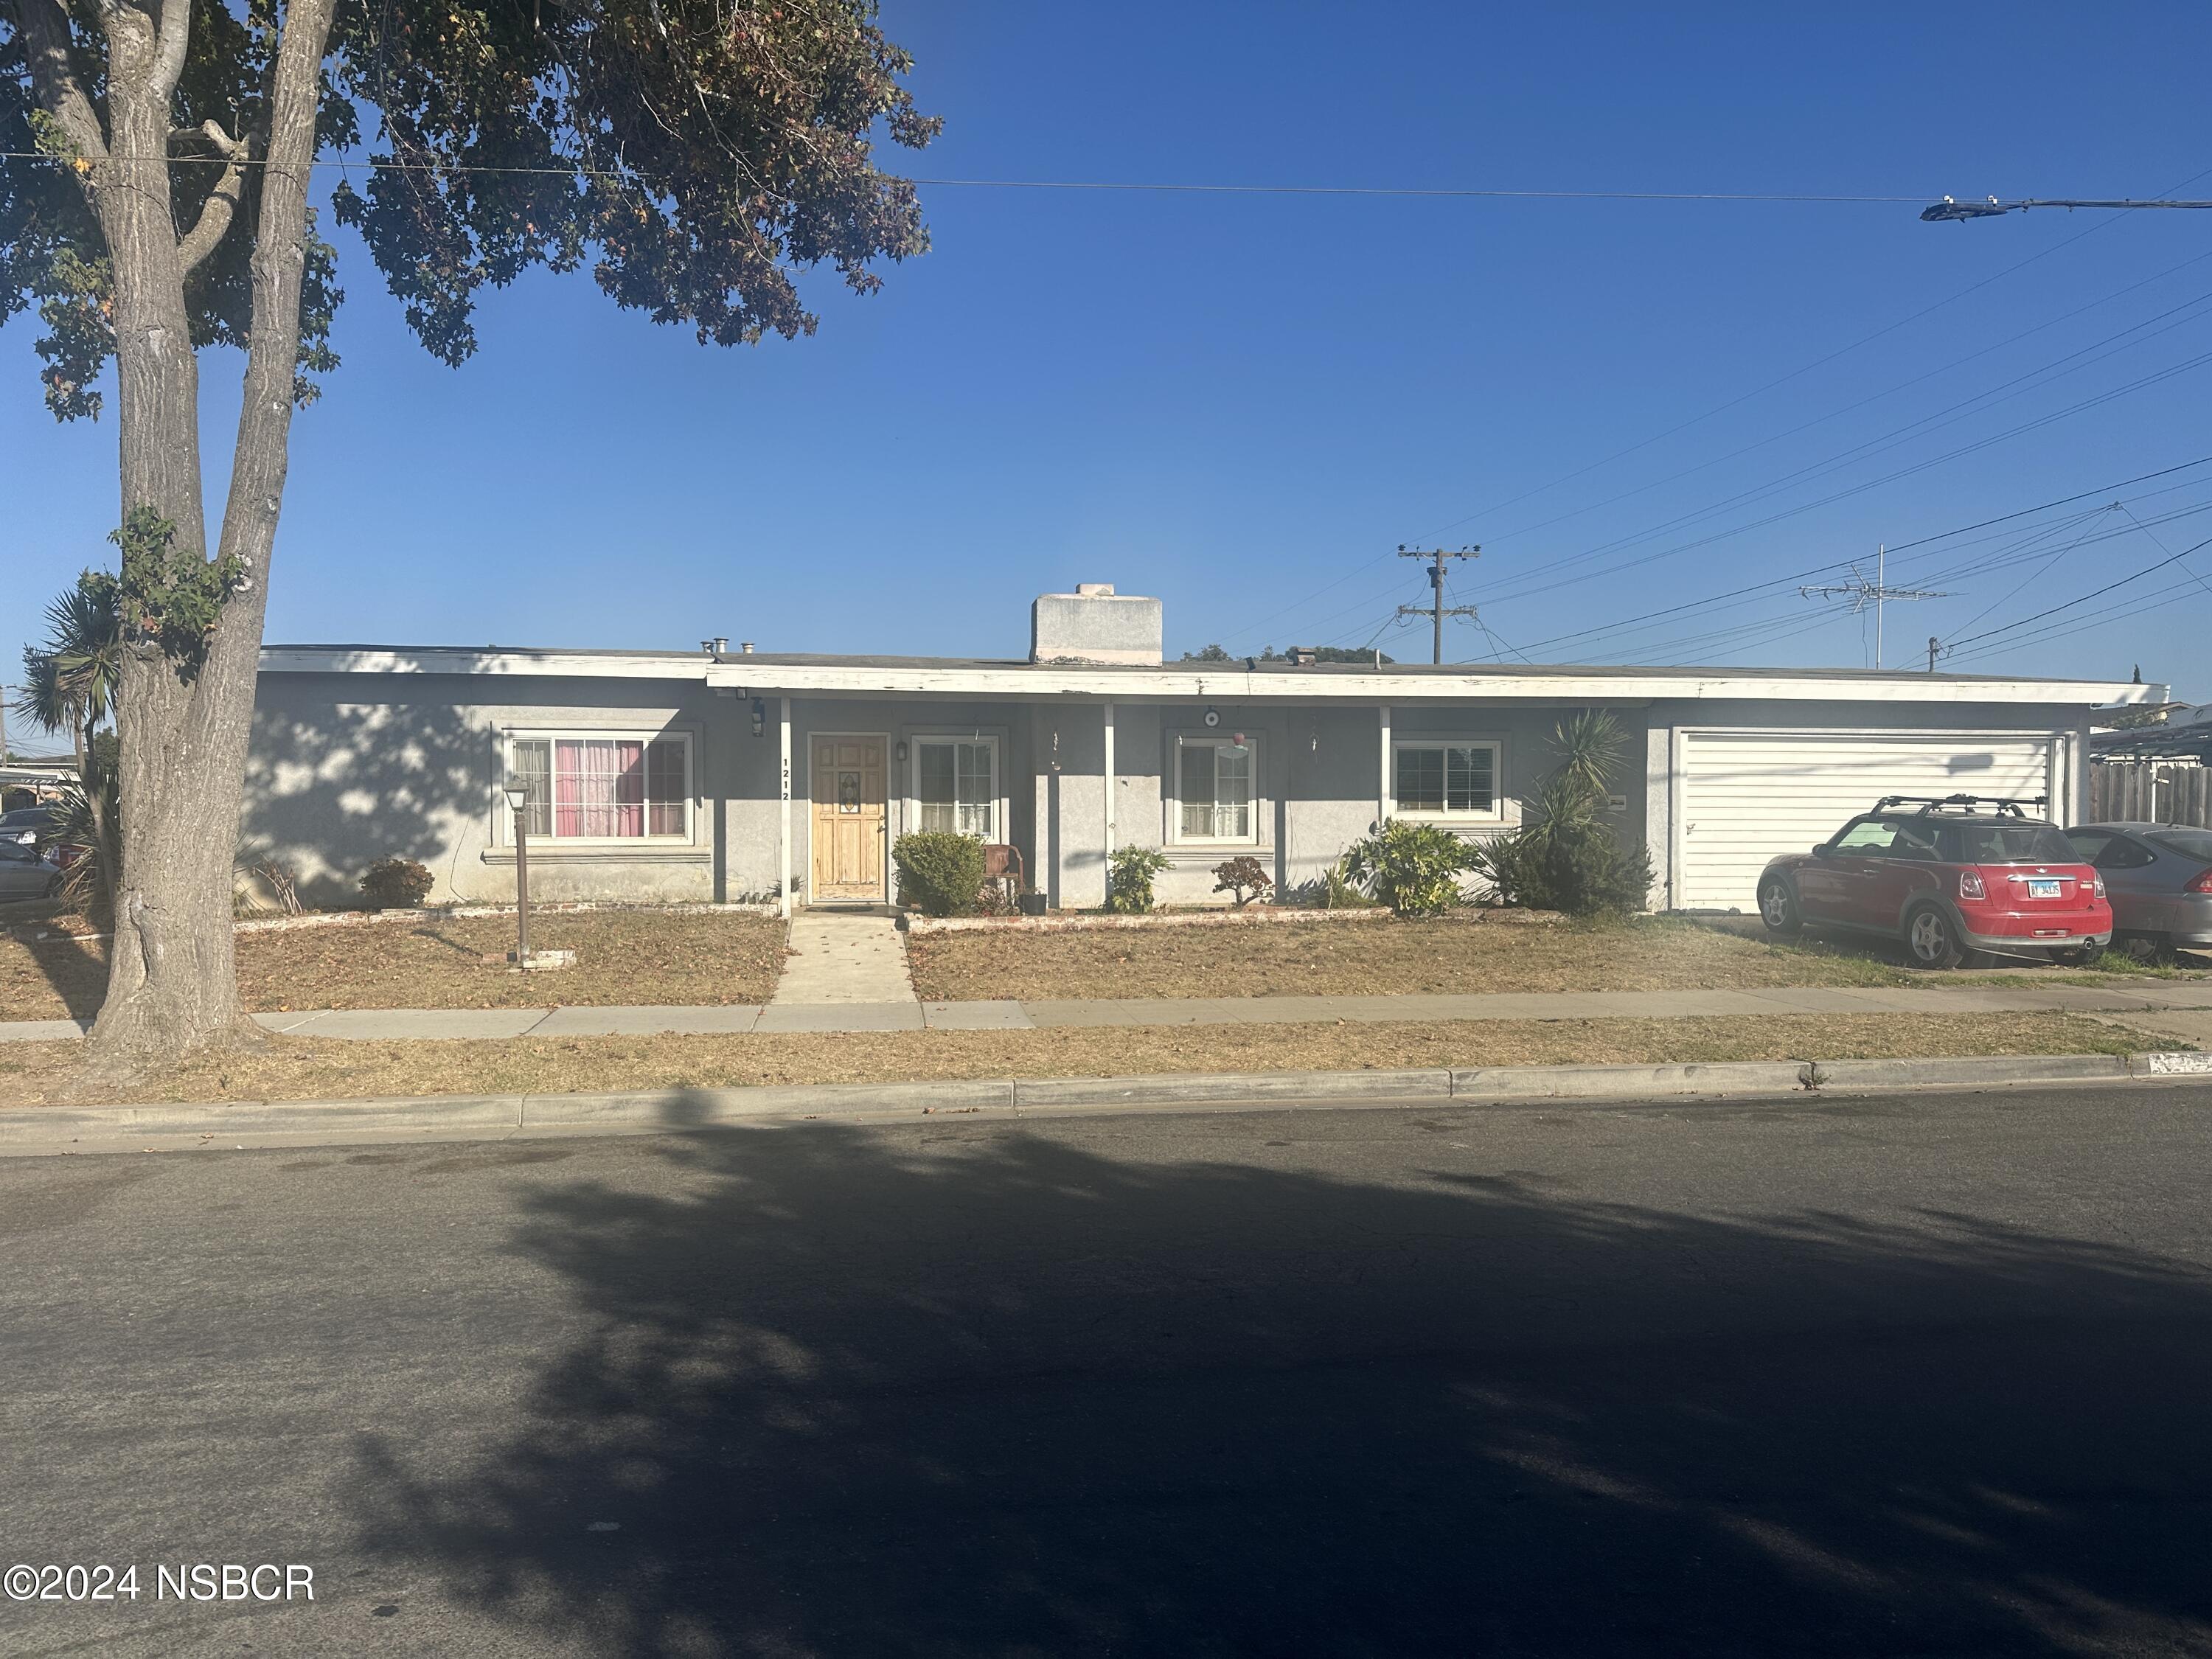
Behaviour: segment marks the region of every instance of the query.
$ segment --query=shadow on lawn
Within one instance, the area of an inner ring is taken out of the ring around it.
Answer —
[[[104,1002],[109,972],[106,953],[73,933],[52,933],[45,939],[22,940],[21,944],[64,1008],[67,1018],[86,1022],[94,1018]]]
[[[2212,1361],[2212,1288],[2196,1267],[1940,1212],[1887,1224],[1830,1212],[1718,1218],[1590,1201],[1504,1176],[1389,1188],[1226,1163],[1135,1165],[1019,1133],[969,1127],[928,1145],[826,1127],[698,1134],[671,1142],[653,1193],[581,1182],[537,1192],[513,1248],[558,1271],[592,1328],[539,1373],[506,1442],[474,1468],[419,1466],[399,1436],[364,1440],[355,1487],[367,1543],[515,1621],[605,1653],[1766,1653],[2183,1651],[2212,1642],[2198,1524],[2212,1455],[2201,1383]]]

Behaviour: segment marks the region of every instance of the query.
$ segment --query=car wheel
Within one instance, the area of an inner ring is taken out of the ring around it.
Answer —
[[[1761,919],[1768,933],[1781,938],[1794,938],[1802,931],[1802,921],[1793,889],[1786,880],[1777,878],[1766,882],[1759,890],[1759,900]]]
[[[1967,956],[1960,942],[1956,927],[1943,910],[1929,904],[1910,913],[1905,923],[1905,957],[1911,966],[1929,969],[1948,969],[1959,966]]]

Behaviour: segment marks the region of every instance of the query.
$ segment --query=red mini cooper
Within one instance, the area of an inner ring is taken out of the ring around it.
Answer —
[[[2086,961],[2110,944],[2114,923],[2102,878],[2057,828],[2022,811],[2045,806],[2045,798],[2022,800],[1956,795],[1944,798],[1887,797],[1807,854],[1779,855],[1766,865],[1757,890],[1761,916],[1771,934],[1787,938],[1809,928],[1877,933],[1900,940],[1910,963],[1929,969],[1951,969],[1981,951],[2043,956],[2066,963]]]

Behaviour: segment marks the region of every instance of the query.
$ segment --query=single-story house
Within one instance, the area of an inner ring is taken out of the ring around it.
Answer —
[[[1028,657],[1006,660],[761,653],[718,639],[683,652],[273,644],[264,651],[241,831],[244,848],[290,863],[306,896],[342,899],[373,860],[396,854],[430,867],[438,900],[501,901],[514,894],[516,825],[501,785],[526,778],[531,891],[543,897],[859,904],[891,897],[890,844],[911,829],[956,830],[1017,848],[1032,887],[1057,908],[1099,904],[1109,849],[1133,843],[1164,852],[1164,902],[1214,902],[1212,866],[1242,854],[1256,857],[1285,892],[1316,878],[1381,818],[1419,818],[1479,836],[1513,827],[1553,765],[1555,728],[1577,709],[1613,710],[1630,742],[1609,806],[1621,834],[1651,848],[1656,909],[1752,911],[1756,874],[1773,853],[1807,847],[1882,793],[2048,796],[2061,822],[2084,814],[2091,711],[2118,702],[2162,701],[2163,688],[2131,684],[1895,672],[1316,662],[1309,652],[1267,660],[1164,661],[1161,604],[1098,585],[1036,600]]]

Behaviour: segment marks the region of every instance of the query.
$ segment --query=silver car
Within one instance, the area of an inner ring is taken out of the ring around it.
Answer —
[[[2183,949],[2212,949],[2212,830],[2167,824],[2123,822],[2073,827],[2066,832],[2077,851],[2103,878],[2113,912],[2116,933]]]
[[[56,862],[33,844],[27,844],[11,838],[0,838],[0,902],[51,896],[59,886],[63,875]]]

